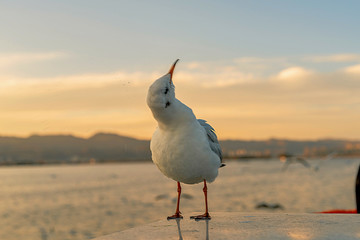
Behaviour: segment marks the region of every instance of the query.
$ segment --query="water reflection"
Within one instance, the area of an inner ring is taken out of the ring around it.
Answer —
[[[288,233],[290,238],[294,240],[309,240],[313,238],[311,237],[309,232],[305,231],[300,231],[303,229],[299,229],[295,231],[289,231],[289,233]]]
[[[180,222],[182,218],[176,218],[177,226],[178,228],[179,240],[183,240],[181,230]]]
[[[209,238],[209,221],[211,220],[207,219],[205,220],[206,222],[206,240],[210,239]]]
[[[211,220],[207,219],[205,220],[194,220],[197,222],[201,222],[205,221],[205,239],[208,240],[209,240],[209,221]],[[180,221],[181,223],[182,218],[176,218],[175,220],[176,220],[178,232],[179,240],[183,240],[184,239],[182,235],[181,226]],[[173,219],[168,220],[170,221],[174,220]],[[198,231],[201,232],[201,230]]]

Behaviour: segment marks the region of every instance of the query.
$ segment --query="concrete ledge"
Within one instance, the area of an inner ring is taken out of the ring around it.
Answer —
[[[212,219],[209,221],[197,221],[189,219],[189,216],[194,214],[185,215],[183,220],[163,220],[146,225],[126,230],[97,238],[95,240],[104,240],[167,239],[217,239],[215,240],[224,239],[254,239],[258,240],[263,239],[273,239],[296,240],[315,239],[320,240],[324,239],[345,240],[351,240],[360,239],[360,214],[290,214],[276,213],[272,214],[238,213],[211,213]]]

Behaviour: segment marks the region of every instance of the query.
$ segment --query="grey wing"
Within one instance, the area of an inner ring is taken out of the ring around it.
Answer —
[[[206,121],[201,119],[197,119],[200,124],[206,131],[208,137],[210,148],[211,146],[212,151],[218,155],[222,163],[222,151],[220,145],[218,141],[217,136],[213,127],[206,122]],[[226,165],[222,164],[221,167]]]
[[[285,162],[282,167],[282,171],[286,171],[288,168],[288,167],[290,164],[291,163],[288,158],[287,158]]]
[[[298,157],[295,159],[300,163],[304,165],[305,167],[310,168],[311,168],[311,166],[304,158]]]

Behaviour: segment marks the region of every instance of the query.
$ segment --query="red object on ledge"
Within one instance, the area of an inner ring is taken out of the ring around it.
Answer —
[[[340,209],[333,209],[335,210],[331,210],[319,212],[316,213],[334,214],[357,214],[357,209],[348,210]]]

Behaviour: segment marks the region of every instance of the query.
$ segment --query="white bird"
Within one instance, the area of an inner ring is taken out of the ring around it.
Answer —
[[[180,182],[187,184],[194,184],[204,182],[204,186],[203,190],[205,198],[205,213],[202,215],[190,217],[196,219],[210,219],[207,201],[207,187],[206,182],[213,182],[217,176],[219,167],[225,166],[222,162],[222,152],[216,135],[214,130],[205,120],[197,119],[192,110],[175,97],[175,88],[172,79],[173,74],[178,58],[172,66],[167,74],[155,81],[149,88],[147,96],[147,103],[158,125],[152,137],[150,146],[152,154],[152,160],[164,175],[176,181],[177,181],[178,191],[177,205],[175,214],[167,218],[170,219],[182,218],[179,208],[181,191],[181,187]]]
[[[336,152],[332,152],[326,156],[325,159],[320,162],[320,164],[313,166],[303,157],[296,156],[289,154],[281,154],[279,157],[280,161],[284,162],[282,169],[282,171],[286,171],[287,170],[289,165],[293,163],[299,163],[303,165],[305,167],[311,169],[316,172],[319,171],[320,166],[322,163],[331,159],[337,154]]]

